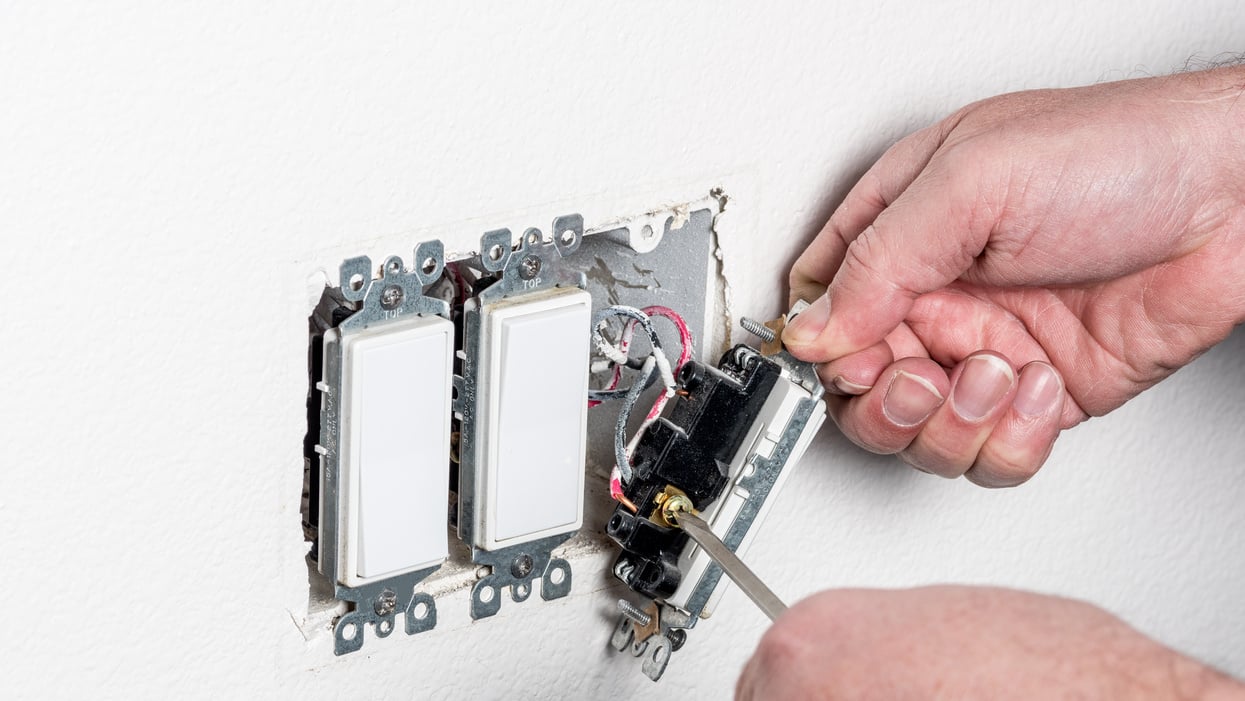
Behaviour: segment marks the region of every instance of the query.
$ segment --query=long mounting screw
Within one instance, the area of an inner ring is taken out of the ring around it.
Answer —
[[[653,617],[626,599],[618,599],[618,609],[623,615],[635,623],[642,627],[647,626],[651,623]]]
[[[748,317],[740,317],[740,324],[743,329],[758,337],[767,343],[771,343],[775,341],[777,337],[775,332],[761,323]]]

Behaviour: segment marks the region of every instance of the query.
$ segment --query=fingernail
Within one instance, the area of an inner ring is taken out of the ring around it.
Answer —
[[[971,357],[967,360],[952,392],[952,406],[958,415],[968,421],[978,421],[990,413],[1010,390],[1015,380],[1015,373],[1006,361],[994,355],[983,354]]]
[[[785,327],[783,334],[783,340],[789,343],[805,344],[819,336],[829,320],[830,305],[828,293],[820,297],[809,306]]]
[[[831,383],[832,389],[837,393],[844,395],[860,395],[872,389],[872,385],[862,385],[845,380],[842,376],[836,376]]]
[[[1019,413],[1029,416],[1039,416],[1048,413],[1059,399],[1062,391],[1062,384],[1055,369],[1043,362],[1033,362],[1022,369],[1016,394],[1013,400],[1013,406]]]
[[[924,378],[899,371],[893,379],[882,402],[883,413],[895,424],[902,427],[910,427],[924,422],[942,402],[944,398],[930,382]]]

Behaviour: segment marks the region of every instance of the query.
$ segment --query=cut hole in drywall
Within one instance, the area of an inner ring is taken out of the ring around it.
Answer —
[[[693,357],[716,361],[727,339],[721,321],[727,285],[722,276],[715,227],[727,199],[718,191],[701,200],[612,222],[587,231],[579,241],[575,231],[559,227],[543,232],[524,228],[512,241],[519,246],[552,242],[580,248],[560,263],[583,274],[595,308],[618,304],[640,307],[658,305],[677,310],[685,319],[693,335]],[[583,529],[560,549],[561,556],[575,563],[591,559],[595,564],[580,581],[607,583],[611,578],[605,563],[613,549],[602,531],[614,504],[608,493],[607,479],[612,462],[612,430],[618,413],[615,407],[607,403],[589,412],[589,444]],[[485,574],[471,561],[471,550],[457,538],[452,526],[457,514],[448,513],[449,557],[439,570],[420,583],[419,590],[439,599],[472,588]],[[331,635],[333,622],[345,611],[345,604],[334,598],[333,583],[317,571],[314,548],[307,558],[309,591],[306,615],[292,617],[309,640],[320,630]],[[309,446],[303,498],[304,526],[309,537],[314,532],[318,481],[315,477],[317,457]],[[654,321],[663,344],[678,348],[678,331],[664,320]],[[437,616],[442,627],[468,623],[466,606],[461,612],[450,608]],[[571,572],[554,565],[548,570],[545,586],[560,586],[570,581]],[[498,263],[511,252],[499,243],[483,247],[483,258]],[[492,585],[477,589],[474,596],[483,603],[495,602],[499,592]],[[513,585],[508,598],[523,600],[533,593],[530,584]],[[408,619],[422,620],[432,615],[426,604],[418,603],[410,610]],[[426,274],[436,270],[436,262],[415,257],[414,269]],[[357,291],[367,285],[361,274],[347,281]],[[633,246],[637,243],[655,247],[639,253]],[[317,364],[315,343],[310,352],[313,370]],[[314,421],[309,422],[308,440],[313,443]],[[638,412],[630,429],[634,431],[643,417]],[[454,275],[453,266],[447,266],[444,275]],[[395,261],[385,260],[385,273]],[[459,387],[453,387],[454,398],[457,402]],[[446,262],[460,260],[453,253]],[[316,408],[308,404],[309,418]],[[637,339],[637,344],[648,344],[647,339]],[[592,384],[600,387],[600,375]],[[652,395],[640,400],[651,403]]]

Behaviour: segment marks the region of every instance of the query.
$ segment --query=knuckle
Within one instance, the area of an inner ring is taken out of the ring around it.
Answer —
[[[873,283],[880,283],[892,288],[896,287],[890,276],[885,273],[890,254],[885,238],[877,228],[870,226],[848,248],[841,270],[842,274],[850,278],[867,280]]]
[[[899,451],[898,456],[903,463],[921,472],[953,480],[963,474],[964,470],[958,468],[944,459],[934,457],[927,452],[910,449]]]
[[[752,662],[754,676],[762,678],[771,677],[787,677],[802,669],[808,656],[810,643],[796,627],[784,620],[779,620],[763,636],[754,654]]]
[[[950,479],[954,479],[964,475],[977,459],[977,451],[975,446],[954,444],[958,433],[932,428],[927,425],[920,433],[911,446],[901,454],[907,464],[929,473]]]
[[[989,451],[983,450],[983,454],[965,475],[969,480],[980,486],[991,488],[1002,488],[1018,486],[1028,481],[1038,472],[1042,464],[1043,459],[1015,454],[1008,455],[1006,451],[993,450]]]

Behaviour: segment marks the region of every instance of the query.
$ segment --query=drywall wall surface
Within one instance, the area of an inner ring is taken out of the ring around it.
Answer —
[[[602,221],[726,188],[731,216],[719,232],[733,315],[779,312],[786,269],[860,172],[894,140],[977,98],[1016,89],[1077,84],[1172,71],[1190,57],[1241,49],[1245,17],[1236,1],[960,2],[701,4],[559,3],[429,7],[414,3],[32,3],[0,9],[0,234],[7,305],[0,377],[4,483],[0,491],[6,630],[0,649],[5,698],[630,698],[654,690],[633,660],[605,650],[618,590],[603,573],[609,553],[577,554],[575,592],[564,601],[506,604],[496,619],[471,623],[461,588],[441,600],[442,627],[423,636],[370,639],[362,652],[338,659],[307,610],[308,587],[299,518],[307,314],[326,273],[345,255],[403,252],[433,234],[460,248],[489,227],[546,225],[553,214],[578,210]],[[1068,432],[1039,476],[1021,489],[991,492],[919,474],[856,450],[827,428],[795,475],[752,552],[756,570],[789,600],[828,586],[900,586],[949,581],[1002,583],[1090,599],[1182,650],[1245,676],[1245,512],[1244,337],[1239,335],[1116,414]],[[734,591],[673,659],[662,688],[681,698],[725,697],[766,621]]]

